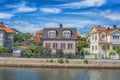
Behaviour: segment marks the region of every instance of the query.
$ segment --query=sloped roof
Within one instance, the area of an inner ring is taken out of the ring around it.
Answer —
[[[76,28],[44,28],[42,36],[43,41],[45,39],[53,39],[51,40],[58,39],[63,40],[64,39],[68,39],[66,40],[70,39],[69,40],[73,39],[77,39],[76,32]],[[49,38],[48,35],[48,31],[50,30],[55,30],[57,32],[57,36],[54,38]],[[71,34],[71,38],[64,38],[62,34],[64,30],[68,30],[71,31],[72,35]]]
[[[2,30],[6,32],[7,33],[14,33],[14,32],[11,28],[5,27],[0,27],[0,30]]]
[[[78,32],[76,34],[78,37],[82,35],[80,34],[82,33]]]

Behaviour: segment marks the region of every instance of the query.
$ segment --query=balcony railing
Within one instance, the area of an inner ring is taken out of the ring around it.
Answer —
[[[120,44],[120,40],[111,40],[111,44]]]

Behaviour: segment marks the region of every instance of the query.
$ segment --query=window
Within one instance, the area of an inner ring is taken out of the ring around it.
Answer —
[[[61,49],[65,49],[65,43],[61,43]]]
[[[119,35],[113,35],[113,39],[119,39]]]
[[[105,40],[105,35],[103,33],[101,37],[102,37],[102,40]]]
[[[92,46],[92,50],[94,50],[94,46]]]
[[[72,49],[73,48],[73,44],[71,43],[68,44],[68,49]]]
[[[106,50],[106,47],[104,46],[102,46],[102,50]]]
[[[50,47],[50,43],[46,43],[46,47]]]
[[[49,32],[49,38],[55,38],[55,33],[53,32]]]
[[[95,41],[97,41],[97,35],[95,35]]]
[[[115,50],[120,46],[113,46],[113,50]]]
[[[70,33],[64,33],[64,38],[70,38]]]
[[[94,35],[92,35],[92,42],[94,39]]]
[[[57,49],[57,45],[58,47],[57,43],[53,43],[53,49]]]
[[[97,46],[95,46],[95,50],[97,50]]]

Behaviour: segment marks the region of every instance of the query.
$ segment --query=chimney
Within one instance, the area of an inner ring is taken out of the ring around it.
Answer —
[[[110,30],[110,27],[108,27],[107,30]]]
[[[64,27],[62,26],[64,25],[60,24],[60,28]]]
[[[101,25],[98,25],[98,27],[101,27]]]
[[[0,22],[0,27],[4,27],[3,22]]]
[[[116,29],[118,27],[115,25],[113,25],[113,28]]]

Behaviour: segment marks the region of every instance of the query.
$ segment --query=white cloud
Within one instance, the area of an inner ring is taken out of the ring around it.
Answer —
[[[4,13],[0,12],[0,19],[11,19],[14,15],[15,14]]]
[[[11,8],[15,8],[14,12],[16,13],[17,12],[22,12],[20,13],[25,12],[33,12],[37,10],[37,8],[35,7],[30,7],[26,5],[26,2],[22,2],[21,4],[13,5],[7,5],[7,7]]]
[[[57,14],[61,12],[61,10],[57,8],[40,8],[40,12],[41,11],[45,13],[50,13]]]
[[[17,20],[19,21],[14,21],[7,23],[10,25],[7,25],[17,29],[18,30],[23,32],[24,33],[28,32],[31,33],[35,34],[37,30],[43,29],[37,24],[33,24],[26,21],[25,21]]]
[[[97,13],[96,12],[92,13],[94,12],[66,12],[63,14],[67,14],[80,15],[97,15]]]
[[[83,0],[79,2],[68,3],[60,5],[58,5],[66,8],[75,8],[78,9],[76,8],[89,7],[99,7],[103,5],[104,3],[105,5],[106,0]]]
[[[120,19],[120,13],[118,12],[112,12],[109,10],[106,11],[101,13],[102,16],[109,19],[113,21],[119,21]]]

